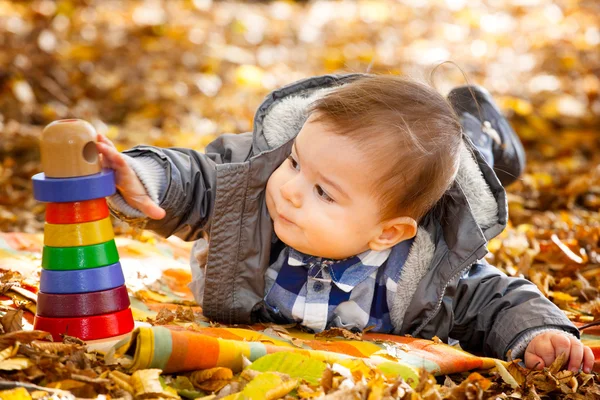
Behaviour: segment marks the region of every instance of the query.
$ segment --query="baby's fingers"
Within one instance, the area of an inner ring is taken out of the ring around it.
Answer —
[[[586,346],[585,345],[584,350],[583,369],[585,373],[589,373],[593,370],[595,361],[595,357],[590,347]]]
[[[578,372],[581,366],[583,360],[584,354],[584,347],[580,341],[575,338],[571,338],[570,341],[571,342],[570,349],[568,369],[573,372]]]
[[[99,133],[97,135],[97,140],[96,138],[97,143],[102,143],[116,150],[116,147],[113,142],[104,135]]]
[[[97,148],[102,157],[102,166],[106,168],[110,168],[118,171],[124,168],[128,167],[122,155],[115,148],[108,145],[102,142],[97,142],[96,145]]]

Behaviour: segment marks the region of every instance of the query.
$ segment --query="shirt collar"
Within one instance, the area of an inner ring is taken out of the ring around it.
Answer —
[[[350,292],[356,286],[367,278],[382,265],[386,262],[392,249],[387,249],[383,251],[378,251],[368,250],[355,256],[339,260],[323,258],[304,254],[294,249],[290,248],[288,258],[288,265],[293,266],[308,266],[312,267],[309,272],[313,271],[317,272],[320,268],[314,268],[314,266],[319,266],[325,263],[329,266],[329,270],[332,280],[337,287],[345,292]]]

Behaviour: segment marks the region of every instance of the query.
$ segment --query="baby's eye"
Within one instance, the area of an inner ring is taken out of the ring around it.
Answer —
[[[291,165],[294,170],[298,170],[299,172],[299,166],[298,162],[294,159],[292,155],[289,155],[288,158],[289,162],[290,160]]]
[[[320,197],[325,201],[329,203],[333,202],[334,200],[318,185],[316,185],[315,188],[316,191],[319,197]]]

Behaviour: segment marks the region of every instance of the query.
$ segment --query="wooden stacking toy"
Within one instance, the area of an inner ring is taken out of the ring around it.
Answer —
[[[114,234],[105,197],[114,194],[116,189],[113,170],[102,169],[96,147],[96,132],[90,124],[82,120],[72,119],[55,121],[44,129],[41,140],[41,157],[43,172],[33,176],[33,190],[35,199],[47,203],[41,278],[34,329],[50,332],[55,340],[61,340],[61,333],[85,340],[96,340],[122,335],[132,331],[134,324],[129,300],[114,238]]]

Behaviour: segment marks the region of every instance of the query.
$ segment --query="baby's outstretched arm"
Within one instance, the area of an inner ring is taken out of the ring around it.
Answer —
[[[119,192],[109,199],[109,207],[116,216],[135,226],[150,230],[164,237],[176,235],[185,240],[191,241],[202,237],[205,229],[211,222],[217,191],[216,183],[218,165],[225,174],[235,174],[239,169],[239,165],[230,166],[221,164],[239,164],[249,156],[252,143],[252,133],[221,135],[207,146],[205,152],[187,148],[164,148],[146,145],[140,145],[120,153],[112,143],[104,136],[98,136],[97,147],[103,158],[103,166],[114,169],[116,173],[116,182]]]
[[[559,331],[553,330],[541,333],[533,338],[527,347],[524,356],[524,360],[526,368],[534,368],[541,369],[548,366],[561,354],[566,354],[568,361],[568,369],[576,373],[583,365],[583,372],[590,373],[594,365],[594,355],[592,351],[589,347],[583,345],[580,340],[573,336]]]
[[[102,157],[102,167],[113,169],[115,173],[116,186],[124,200],[131,206],[137,209],[150,218],[158,220],[165,216],[165,210],[160,207],[149,197],[145,188],[135,172],[127,163],[124,156],[119,152],[111,141],[104,135],[98,133],[97,142],[97,148]]]

